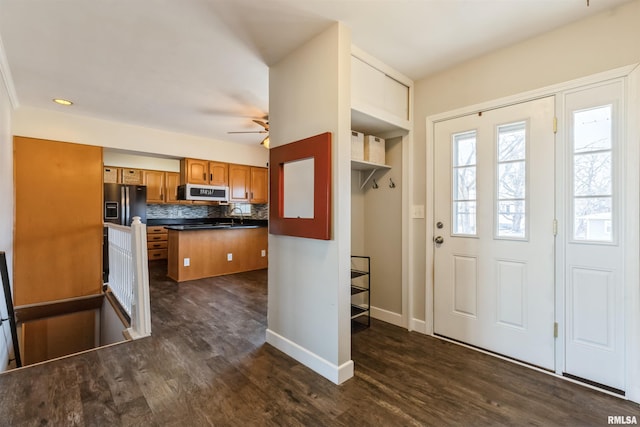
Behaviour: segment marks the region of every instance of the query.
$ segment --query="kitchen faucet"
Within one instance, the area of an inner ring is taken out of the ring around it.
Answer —
[[[242,209],[236,206],[228,213],[232,214],[237,209],[240,214],[241,220],[241,224],[243,224],[243,220],[244,220]],[[232,216],[231,221],[233,227],[234,222],[234,218]]]

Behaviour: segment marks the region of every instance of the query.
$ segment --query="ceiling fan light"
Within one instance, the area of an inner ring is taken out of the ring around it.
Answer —
[[[270,140],[268,135],[266,138],[264,138],[260,144],[264,146],[267,149],[269,149],[269,146]]]

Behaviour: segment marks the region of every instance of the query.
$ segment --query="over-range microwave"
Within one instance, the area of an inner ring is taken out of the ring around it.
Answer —
[[[228,202],[229,186],[216,186],[193,184],[186,184],[178,186],[178,200],[211,201]]]

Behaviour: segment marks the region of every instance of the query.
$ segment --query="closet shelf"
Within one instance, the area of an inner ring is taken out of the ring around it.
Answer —
[[[360,189],[362,189],[378,170],[390,170],[391,166],[369,162],[367,161],[351,160],[351,169],[356,170],[361,172],[360,177]],[[363,181],[362,177],[362,173],[368,173],[368,175]]]

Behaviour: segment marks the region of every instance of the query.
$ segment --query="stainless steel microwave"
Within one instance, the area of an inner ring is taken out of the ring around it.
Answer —
[[[193,184],[186,184],[178,186],[178,200],[185,200],[210,201],[228,202],[229,186],[216,186]]]

